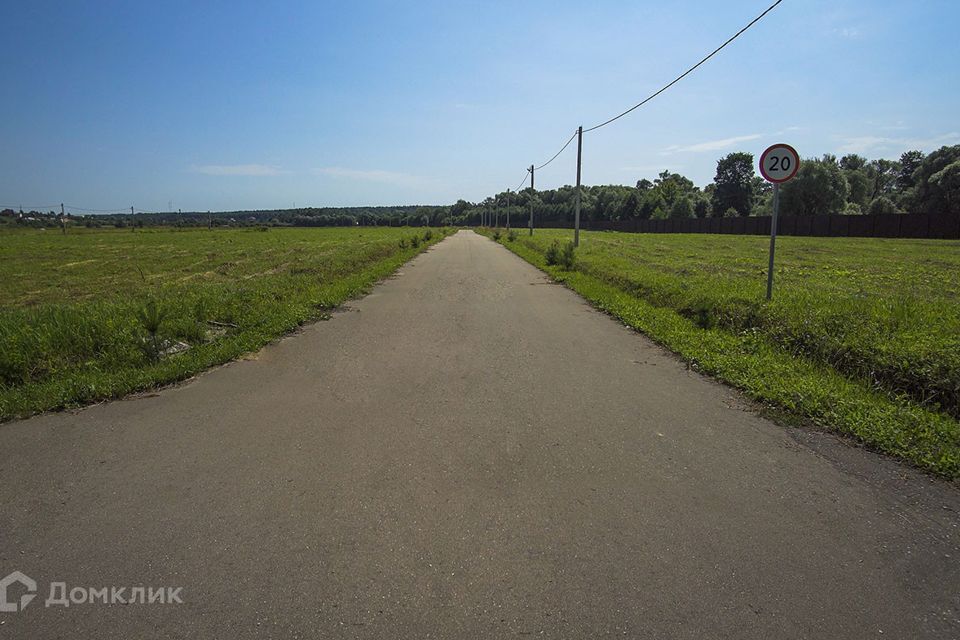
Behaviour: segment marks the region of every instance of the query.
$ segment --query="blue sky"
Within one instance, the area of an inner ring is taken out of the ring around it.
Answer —
[[[48,205],[61,202],[90,209],[203,210],[402,204],[446,204],[461,198],[474,200],[519,184],[529,164],[547,161],[579,124],[589,127],[615,115],[666,83],[762,11],[772,0],[640,2],[272,2],[7,2],[2,9],[4,36],[0,41],[0,141],[0,205]],[[959,3],[953,1],[785,0],[777,9],[703,67],[652,102],[613,124],[584,136],[584,184],[631,183],[665,169],[682,173],[701,185],[713,179],[717,158],[735,149],[758,153],[772,142],[791,142],[803,156],[853,152],[892,159],[908,148],[932,149],[960,142]],[[575,146],[537,174],[537,187],[554,187],[574,182]]]

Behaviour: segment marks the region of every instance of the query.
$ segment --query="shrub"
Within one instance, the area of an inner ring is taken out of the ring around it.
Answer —
[[[562,245],[558,241],[554,240],[545,253],[545,257],[548,265],[558,266],[565,270],[571,270],[575,264],[574,246],[572,242],[568,242]]]
[[[496,229],[492,235],[492,237],[495,241],[499,242],[501,238],[502,235],[500,229]]]
[[[507,240],[511,242],[515,242],[517,240],[518,236],[517,232],[514,230],[509,230],[507,234]]]
[[[408,247],[408,243],[406,239],[407,238],[401,238],[398,243],[399,248],[402,250],[407,248]]]
[[[145,352],[150,359],[155,361],[159,359],[161,347],[158,337],[160,328],[166,316],[166,312],[159,307],[155,301],[150,300],[137,313],[139,319],[148,336],[148,340],[143,343]]]
[[[575,258],[574,252],[575,250],[573,242],[568,242],[562,246],[559,257],[559,265],[565,270],[570,270],[574,268]]]
[[[410,238],[410,243],[413,248],[418,248],[420,245],[420,237],[419,235],[415,235]]]
[[[545,258],[548,265],[554,266],[558,264],[559,250],[560,249],[558,240],[554,240],[551,244],[547,249],[545,253]]]
[[[430,242],[433,237],[433,231],[429,229],[424,232],[424,234],[423,238],[424,242]]]

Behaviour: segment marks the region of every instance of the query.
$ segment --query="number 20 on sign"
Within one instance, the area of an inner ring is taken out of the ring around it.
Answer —
[[[799,169],[800,159],[795,149],[789,145],[781,143],[770,146],[761,155],[759,166],[760,172],[764,179],[773,184],[773,209],[771,221],[771,234],[768,265],[766,299],[770,300],[772,295],[774,260],[779,204],[779,185],[793,178]]]

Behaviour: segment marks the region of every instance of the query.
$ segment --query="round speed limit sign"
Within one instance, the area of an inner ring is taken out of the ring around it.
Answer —
[[[795,148],[783,143],[773,145],[764,151],[760,159],[760,172],[764,179],[772,183],[783,183],[793,178],[798,171],[800,160]]]

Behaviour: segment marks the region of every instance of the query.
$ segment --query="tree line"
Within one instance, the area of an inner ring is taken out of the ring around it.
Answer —
[[[782,215],[844,214],[853,215],[949,212],[960,216],[960,145],[943,147],[927,155],[920,151],[907,151],[897,160],[878,159],[870,160],[858,154],[849,154],[839,158],[829,154],[804,160],[796,176],[781,186],[780,211]],[[641,178],[634,186],[608,185],[581,187],[581,218],[585,221],[706,217],[763,216],[772,212],[772,186],[756,173],[753,154],[735,151],[718,160],[714,181],[702,188],[681,174],[664,171],[652,180]],[[535,223],[573,223],[576,188],[566,185],[557,189],[532,192],[528,188],[518,193],[500,192],[476,204],[460,200],[450,210],[450,224],[478,224],[482,211],[495,209],[499,203],[502,217],[504,204],[510,200],[514,226],[525,226],[529,216],[529,206],[532,198]]]
[[[898,160],[869,159],[857,154],[804,159],[796,176],[781,187],[780,211],[783,215],[928,213],[949,212],[960,216],[960,145],[942,147],[928,155],[916,150],[903,153]],[[67,216],[70,225],[129,227],[133,226],[343,226],[366,225],[413,226],[478,225],[484,216],[498,212],[500,225],[526,226],[532,202],[535,224],[572,225],[576,190],[571,184],[555,189],[498,193],[474,203],[462,199],[450,206],[337,207],[222,212],[146,213],[110,215]],[[652,179],[640,178],[634,186],[598,185],[581,187],[581,214],[583,222],[612,220],[704,217],[759,216],[771,214],[772,186],[756,174],[753,154],[735,151],[718,160],[714,181],[702,188],[683,175],[665,170]],[[57,213],[18,212],[8,209],[0,212],[0,223],[45,226],[57,221]]]

